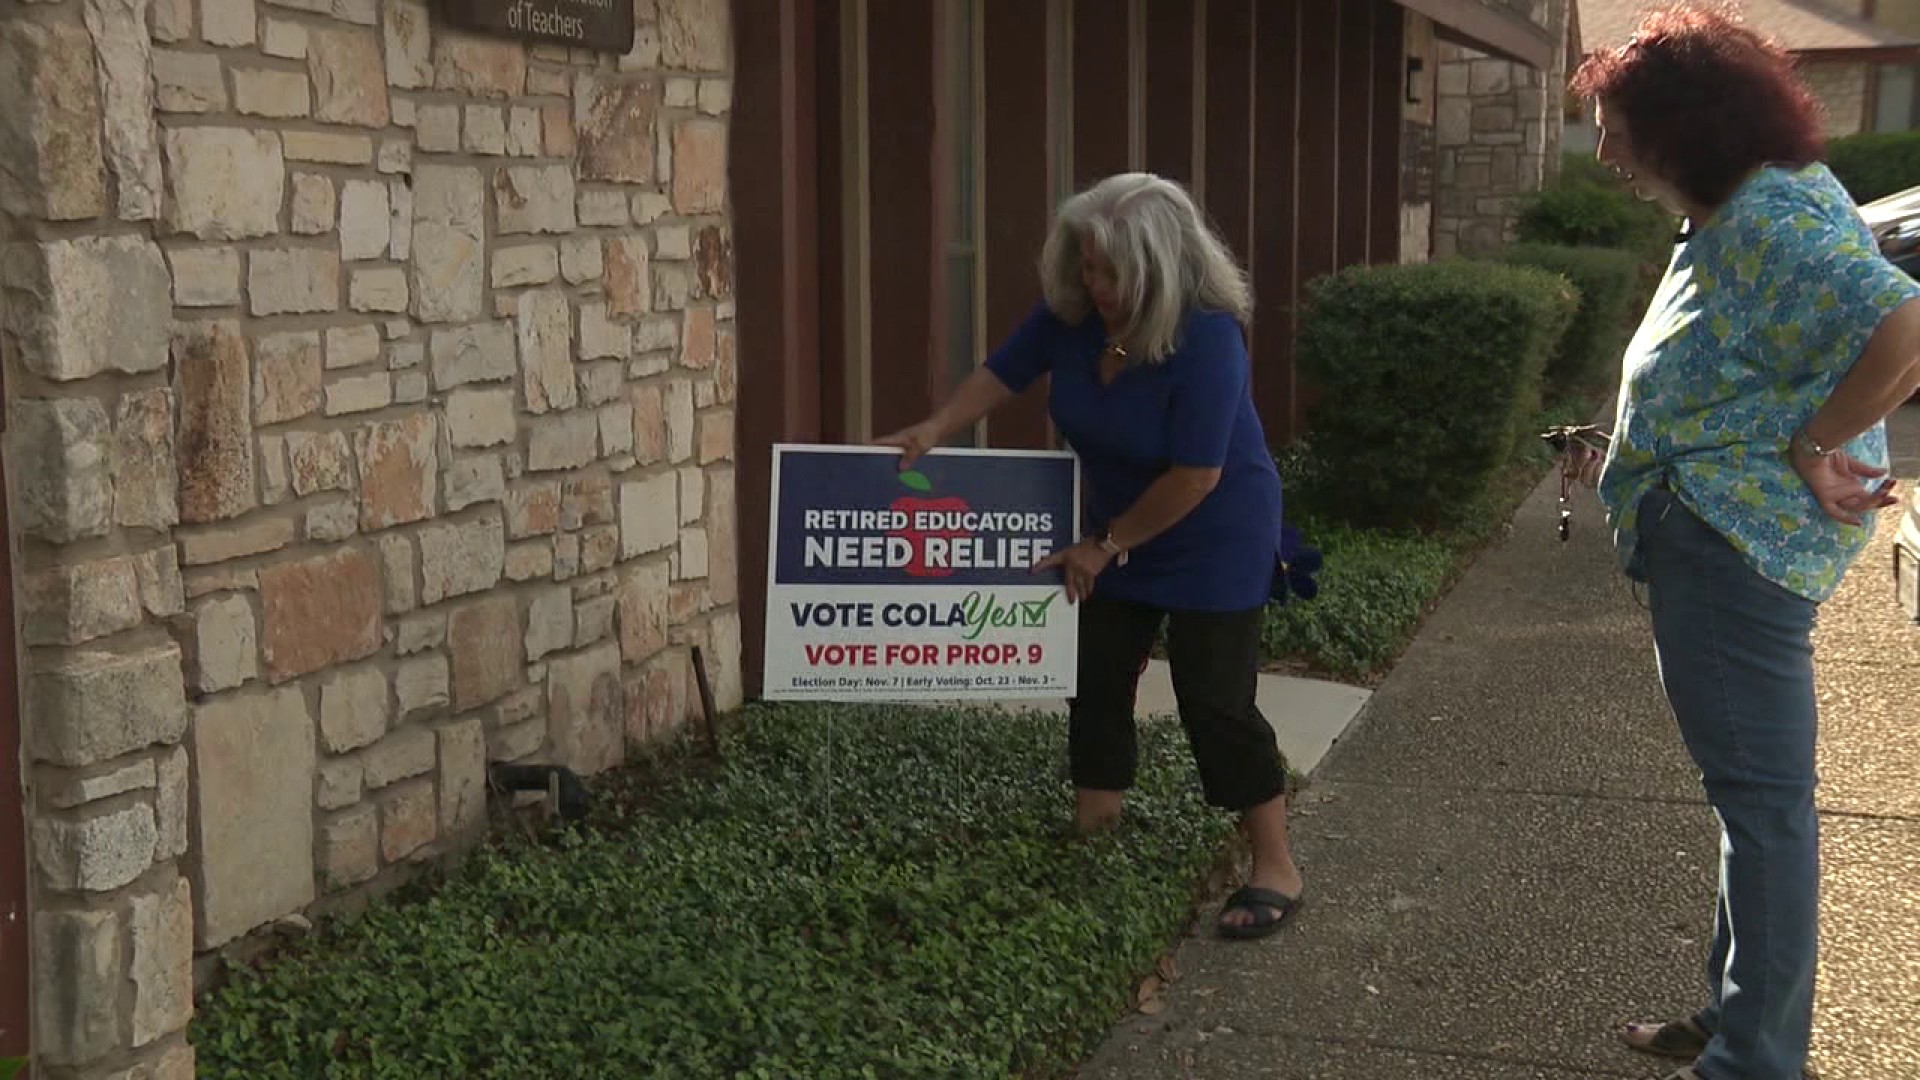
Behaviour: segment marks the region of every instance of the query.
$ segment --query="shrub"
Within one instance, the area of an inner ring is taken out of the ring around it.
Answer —
[[[1358,530],[1306,520],[1301,527],[1323,551],[1326,563],[1318,579],[1321,591],[1312,602],[1270,606],[1263,631],[1263,650],[1266,657],[1304,659],[1319,671],[1341,678],[1366,678],[1391,662],[1411,637],[1430,602],[1437,597],[1451,571],[1455,555],[1444,539],[1408,534]]]
[[[1546,397],[1556,400],[1607,384],[1617,372],[1628,333],[1639,283],[1639,267],[1631,253],[1614,249],[1531,244],[1513,247],[1500,255],[1502,261],[1541,268],[1566,278],[1578,293],[1580,304],[1548,362],[1542,382]]]
[[[1315,455],[1332,466],[1308,494],[1310,504],[1336,511],[1346,523],[1367,526],[1436,526],[1456,522],[1510,456],[1520,421],[1537,407],[1541,374],[1578,300],[1565,279],[1535,268],[1451,260],[1434,264],[1354,268],[1311,282],[1298,340],[1302,371],[1323,391],[1309,418]]]
[[[1197,890],[1232,832],[1229,819],[1203,805],[1181,728],[1168,720],[1140,725],[1141,768],[1124,823],[1113,835],[1083,840],[1069,836],[1064,723],[1022,714],[876,708],[752,706],[724,740],[725,766],[696,776],[683,767],[656,767],[656,780],[601,776],[596,821],[548,846],[519,841],[479,851],[426,897],[327,925],[257,972],[240,972],[200,1008],[192,1031],[202,1079],[457,1078],[902,1078],[1058,1076],[1101,1039],[1127,1007],[1130,990],[1185,927]]]
[[[1858,204],[1864,204],[1920,184],[1920,131],[1910,132],[1860,134],[1831,140],[1828,150],[1828,165]]]
[[[1518,238],[1522,243],[1591,247],[1610,247],[1631,251],[1639,260],[1664,267],[1676,229],[1676,222],[1658,206],[1638,199],[1626,186],[1590,156],[1569,154],[1564,157],[1560,175],[1524,202],[1515,225]]]

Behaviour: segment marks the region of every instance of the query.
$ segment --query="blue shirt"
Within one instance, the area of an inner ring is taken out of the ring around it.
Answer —
[[[1783,588],[1817,602],[1829,598],[1870,537],[1872,516],[1865,527],[1843,525],[1824,514],[1786,456],[1792,436],[1832,393],[1888,313],[1920,293],[1920,286],[1883,258],[1849,195],[1823,164],[1801,169],[1766,168],[1749,178],[1720,211],[1678,248],[1625,358],[1613,440],[1598,492],[1612,519],[1621,565],[1634,573],[1637,512],[1642,497],[1664,478],[1682,502],[1729,541],[1759,574]],[[1869,465],[1887,466],[1885,426],[1875,425],[1843,449]]]
[[[1170,611],[1241,611],[1259,607],[1268,601],[1279,550],[1282,501],[1280,480],[1251,396],[1250,365],[1240,325],[1230,314],[1198,310],[1187,315],[1173,352],[1162,362],[1129,364],[1108,386],[1101,382],[1099,364],[1107,336],[1097,314],[1070,326],[1042,303],[987,361],[987,367],[1015,394],[1050,373],[1049,413],[1082,464],[1090,532],[1128,510],[1172,466],[1221,469],[1219,483],[1190,513],[1159,535],[1131,550],[1126,566],[1110,565],[1095,585],[1100,594]]]

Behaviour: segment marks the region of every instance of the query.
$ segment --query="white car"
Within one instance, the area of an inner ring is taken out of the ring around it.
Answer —
[[[1872,231],[1883,255],[1896,266],[1910,275],[1920,278],[1920,187],[1913,187],[1859,207],[1862,217]],[[1893,559],[1896,601],[1901,611],[1920,623],[1920,486],[1909,497],[1896,539]],[[1920,395],[1916,395],[1915,402],[1920,404]]]

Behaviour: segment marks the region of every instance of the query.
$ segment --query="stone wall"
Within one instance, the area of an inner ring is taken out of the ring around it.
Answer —
[[[324,899],[386,881],[471,839],[486,823],[485,765],[491,760],[557,761],[593,773],[695,710],[690,648],[702,647],[723,707],[740,699],[733,453],[736,371],[726,164],[731,81],[727,0],[638,0],[638,45],[621,58],[451,32],[416,0],[0,0],[0,310],[9,420],[5,447],[26,669],[22,690],[35,874],[36,1045],[46,1076],[178,1080],[194,1073],[187,1041],[195,961]]]
[[[1438,168],[1433,247],[1435,256],[1487,254],[1510,241],[1521,200],[1557,172],[1566,78],[1564,49],[1555,51],[1552,66],[1546,72],[1444,41],[1439,44],[1440,61],[1437,116]],[[1498,4],[1524,13],[1559,39],[1565,39],[1568,0],[1505,0]]]
[[[1438,47],[1433,21],[1410,11],[1405,13],[1406,56],[1418,62],[1418,69],[1409,74],[1406,97],[1401,106],[1403,150],[1402,157],[1400,256],[1401,263],[1425,262],[1432,256],[1433,220],[1437,159],[1435,122],[1437,117]]]

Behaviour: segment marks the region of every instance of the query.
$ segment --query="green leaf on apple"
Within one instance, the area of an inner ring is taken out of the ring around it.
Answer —
[[[916,470],[904,470],[899,475],[900,481],[906,486],[912,489],[923,493],[932,491],[933,486],[930,480],[922,473]]]

